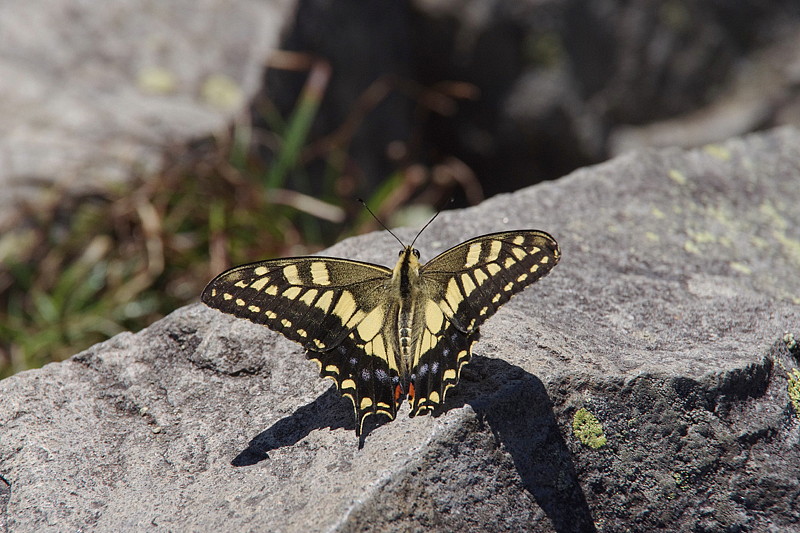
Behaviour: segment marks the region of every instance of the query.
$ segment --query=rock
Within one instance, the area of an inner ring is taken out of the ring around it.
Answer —
[[[433,117],[428,135],[432,153],[445,152],[467,162],[489,196],[562,175],[576,168],[604,160],[629,149],[651,146],[700,146],[759,129],[799,123],[800,100],[796,89],[800,56],[797,40],[800,18],[796,1],[752,2],[591,2],[564,0],[521,0],[486,2],[470,0],[415,0],[416,15],[411,36],[416,79],[431,88],[455,79],[473,84],[480,98],[460,100],[457,112],[443,120]]]
[[[166,145],[179,139],[182,143],[223,129],[258,89],[264,62],[278,42],[279,32],[295,2],[286,0],[225,2],[217,0],[154,2],[130,0],[94,3],[55,0],[47,2],[17,2],[0,5],[0,31],[5,49],[0,57],[0,114],[3,118],[0,139],[0,224],[12,215],[22,202],[41,202],[64,194],[106,190],[137,175],[158,171]]]
[[[800,132],[787,128],[690,151],[673,149],[635,153],[462,211],[445,212],[417,241],[425,259],[473,235],[509,228],[538,228],[551,232],[562,244],[563,262],[546,278],[516,297],[484,325],[474,358],[437,416],[405,417],[371,429],[359,448],[351,408],[303,357],[300,347],[265,329],[196,304],[181,309],[137,334],[125,333],[65,361],[0,380],[0,524],[11,532],[80,530],[321,531],[449,530],[458,531],[647,531],[651,530],[738,531],[790,530],[800,522],[800,415],[791,409],[784,370],[799,363],[783,337],[800,325]],[[343,241],[329,254],[387,263],[397,256],[397,243],[383,232]],[[573,415],[582,408],[598,419],[607,443],[596,448],[582,445],[572,428]],[[414,237],[415,228],[398,232],[405,241]]]
[[[275,47],[329,60],[332,74],[307,144],[338,142],[347,155],[341,189],[369,197],[388,174],[400,171],[413,175],[416,162],[431,170],[437,181],[455,174],[467,202],[555,177],[629,149],[657,145],[696,145],[778,125],[800,123],[798,31],[800,19],[796,0],[728,3],[630,1],[626,2],[417,0],[367,8],[359,0],[173,1],[158,5],[142,0],[118,0],[96,3],[54,0],[47,2],[5,2],[0,5],[0,94],[0,229],[4,236],[40,212],[56,208],[68,213],[70,204],[91,195],[117,195],[121,185],[160,173],[171,147],[184,147],[199,139],[218,138],[249,109],[248,124],[268,129],[251,137],[267,141],[252,151],[268,157],[279,143],[264,110],[264,98],[289,118],[309,73],[290,60],[268,62]],[[338,157],[305,161],[303,171],[311,194],[324,182]],[[288,174],[286,186],[302,186]],[[30,239],[23,231],[15,241]]]

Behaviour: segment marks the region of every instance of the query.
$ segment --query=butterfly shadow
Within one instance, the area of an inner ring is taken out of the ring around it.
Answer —
[[[537,377],[503,360],[475,355],[464,369],[459,386],[451,390],[443,407],[435,416],[441,416],[451,409],[470,405],[477,415],[480,422],[488,425],[494,437],[511,456],[522,484],[549,518],[558,533],[596,531],[586,499],[578,480],[571,453],[562,436],[549,397],[543,384]],[[269,451],[295,444],[319,428],[355,430],[352,404],[332,386],[312,402],[297,409],[254,437],[244,449],[230,463],[236,467],[251,466],[269,458]],[[370,432],[387,421],[381,415],[366,419],[359,445],[361,449]]]
[[[579,482],[571,452],[563,438],[544,384],[534,375],[501,359],[473,356],[471,363],[464,368],[460,383],[447,399],[444,411],[469,404],[478,416],[479,422],[487,424],[496,440],[511,456],[523,486],[545,513],[558,533],[596,531],[591,512]]]
[[[238,467],[245,466],[251,466],[269,458],[269,452],[273,450],[288,446],[292,446],[304,438],[314,430],[328,428],[332,430],[338,429],[355,430],[352,405],[349,400],[341,396],[333,384],[328,390],[309,404],[299,407],[290,415],[283,418],[251,439],[247,447],[236,456],[231,462],[232,466]]]

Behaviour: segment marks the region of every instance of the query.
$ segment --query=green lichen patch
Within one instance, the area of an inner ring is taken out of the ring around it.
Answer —
[[[787,388],[789,397],[796,415],[800,418],[800,370],[796,368],[792,368],[791,371],[787,372],[788,380],[788,384]]]
[[[572,424],[574,436],[583,444],[593,449],[597,449],[605,445],[607,441],[603,431],[603,427],[599,420],[590,412],[584,408],[580,408],[574,415]]]
[[[799,351],[798,344],[792,332],[786,332],[783,337],[783,341],[786,345],[788,350],[793,354]]]
[[[775,361],[782,371],[786,373],[787,379],[787,392],[794,411],[798,418],[800,418],[800,369],[793,367],[788,371],[779,358]],[[782,339],[791,355],[797,359],[800,359],[800,345],[791,332],[786,332]]]

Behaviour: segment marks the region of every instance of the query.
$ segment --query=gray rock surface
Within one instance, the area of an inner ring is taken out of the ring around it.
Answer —
[[[0,222],[22,201],[43,201],[42,195],[65,189],[75,192],[108,188],[111,184],[128,181],[137,173],[152,173],[159,168],[164,147],[175,140],[185,141],[223,129],[260,85],[264,64],[294,3],[290,0],[240,0],[235,3],[217,0],[155,2],[147,0],[116,0],[104,2],[76,2],[72,0],[36,0],[0,3],[0,134]]]
[[[198,305],[187,306],[139,333],[119,335],[68,360],[0,381],[0,482],[0,531],[384,531],[393,530],[510,531],[797,531],[800,524],[800,422],[789,404],[785,375],[776,364],[799,366],[782,339],[785,331],[800,332],[800,131],[784,129],[691,151],[674,149],[637,153],[458,212],[445,212],[418,240],[424,259],[468,237],[495,230],[532,227],[550,231],[562,244],[563,261],[548,277],[516,297],[483,327],[476,354],[441,414],[410,419],[402,412],[396,421],[372,429],[359,449],[350,407],[303,357],[300,347],[265,329]],[[383,232],[336,244],[329,254],[385,263],[396,257],[397,243]],[[573,413],[583,406],[603,423],[607,444],[595,450],[582,445],[572,431]],[[415,229],[398,232],[409,241]]]

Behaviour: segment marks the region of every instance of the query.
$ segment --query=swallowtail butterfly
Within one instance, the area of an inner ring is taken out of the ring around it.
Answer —
[[[548,273],[560,261],[560,247],[550,234],[535,230],[516,230],[479,236],[447,250],[423,265],[419,262],[420,252],[411,245],[404,247],[394,268],[345,259],[312,256],[267,260],[233,268],[214,278],[202,292],[202,301],[209,306],[268,327],[303,345],[309,358],[318,362],[321,377],[332,378],[341,393],[352,401],[355,410],[356,434],[360,436],[366,417],[381,413],[393,420],[404,398],[410,402],[410,417],[431,411],[443,403],[448,389],[457,385],[462,368],[470,360],[472,345],[479,339],[478,327],[509,298]]]

